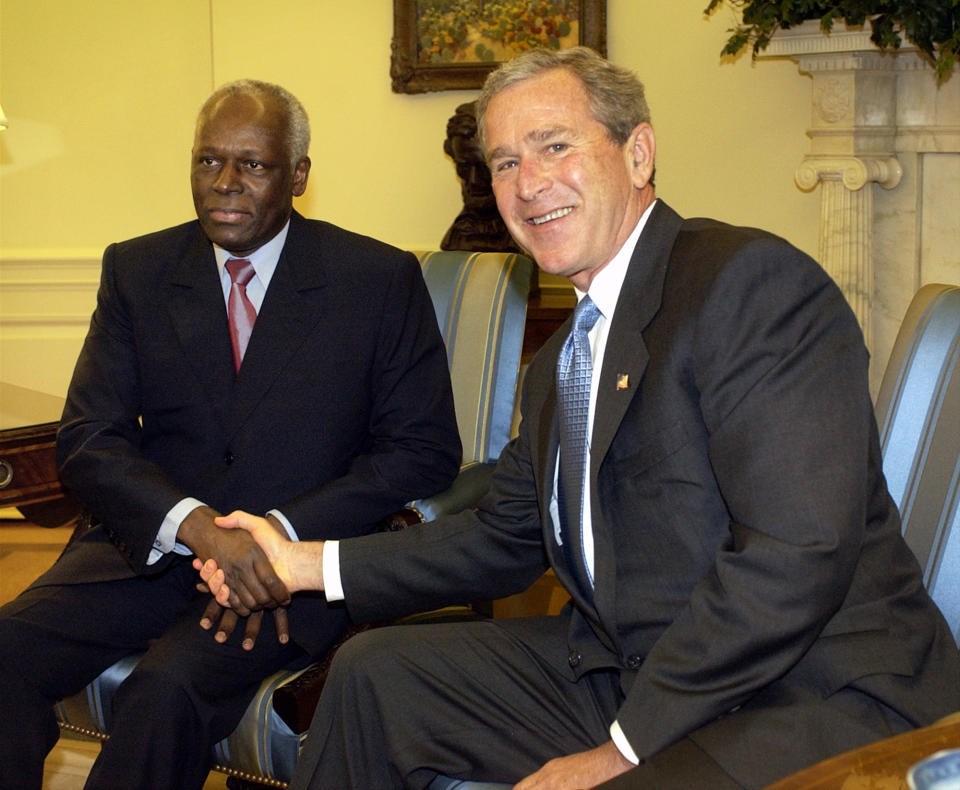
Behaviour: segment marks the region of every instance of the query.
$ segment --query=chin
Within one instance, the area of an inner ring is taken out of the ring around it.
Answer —
[[[250,245],[246,238],[239,238],[233,235],[225,235],[221,233],[207,233],[208,238],[215,244],[228,251],[247,250]]]
[[[564,259],[547,253],[542,254],[538,256],[534,253],[527,254],[534,259],[540,269],[546,273],[557,276],[564,277],[568,277],[576,271],[576,267]]]

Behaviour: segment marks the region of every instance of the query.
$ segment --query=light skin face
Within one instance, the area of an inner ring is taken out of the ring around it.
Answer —
[[[651,125],[641,122],[622,146],[612,141],[605,126],[590,115],[586,92],[580,80],[566,68],[556,68],[506,88],[490,101],[485,116],[485,135],[494,192],[500,213],[515,240],[545,272],[566,277],[581,291],[587,291],[594,276],[613,258],[655,196],[650,179],[654,169],[655,139]]]
[[[246,257],[274,237],[286,223],[292,209],[292,199],[305,191],[311,161],[306,156],[293,167],[285,138],[287,121],[280,105],[273,99],[261,99],[252,95],[226,97],[202,116],[198,124],[192,155],[191,184],[197,216],[207,237],[237,257]]]

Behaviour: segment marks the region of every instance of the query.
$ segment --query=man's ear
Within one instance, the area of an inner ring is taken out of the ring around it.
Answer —
[[[302,195],[305,191],[311,165],[311,161],[309,157],[303,157],[297,164],[294,171],[293,190],[293,196],[298,197]]]
[[[634,128],[628,141],[628,148],[631,158],[632,172],[634,185],[638,188],[644,188],[651,180],[654,172],[656,147],[654,130],[649,123],[644,122],[639,124]]]

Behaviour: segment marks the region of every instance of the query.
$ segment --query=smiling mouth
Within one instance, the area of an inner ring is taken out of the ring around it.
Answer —
[[[527,220],[528,224],[532,224],[538,226],[546,223],[566,216],[573,211],[573,207],[566,207],[558,209],[537,217],[533,217]]]

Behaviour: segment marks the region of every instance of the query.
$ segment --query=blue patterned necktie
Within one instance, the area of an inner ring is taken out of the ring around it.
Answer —
[[[557,367],[560,439],[560,453],[558,483],[558,501],[563,544],[571,569],[577,577],[584,593],[591,595],[593,583],[586,561],[582,538],[583,497],[588,455],[587,432],[592,369],[592,361],[588,334],[601,314],[590,297],[586,295],[577,306],[574,316],[573,327],[560,352]]]

